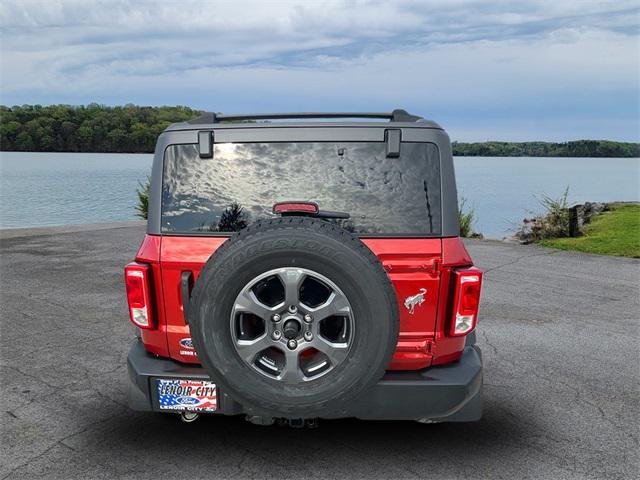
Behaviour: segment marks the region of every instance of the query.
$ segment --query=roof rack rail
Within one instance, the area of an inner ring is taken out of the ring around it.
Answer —
[[[312,119],[362,118],[372,118],[387,119],[391,122],[416,122],[423,119],[421,117],[412,115],[402,109],[396,109],[389,113],[385,112],[310,112],[284,113],[246,114],[231,115],[219,114],[210,112],[204,113],[202,116],[187,122],[191,124],[205,124],[249,120],[269,120],[292,119]]]

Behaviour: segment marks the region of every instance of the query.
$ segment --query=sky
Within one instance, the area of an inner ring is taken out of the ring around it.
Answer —
[[[640,6],[637,1],[503,0],[467,1],[400,0],[396,1],[173,1],[3,0],[0,4],[0,103],[6,105],[35,104],[88,104],[186,105],[198,109],[228,113],[295,111],[389,111],[397,107],[436,121],[445,127],[453,140],[564,141],[584,138],[640,141]]]

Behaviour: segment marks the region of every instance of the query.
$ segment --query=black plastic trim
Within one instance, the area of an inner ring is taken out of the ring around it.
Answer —
[[[340,418],[353,417],[380,420],[415,420],[427,423],[445,421],[477,421],[482,415],[482,361],[479,347],[466,346],[460,359],[447,365],[428,368],[420,371],[387,372],[377,384],[365,392],[345,410],[326,418]],[[157,357],[146,352],[141,341],[136,340],[130,350],[127,362],[130,381],[130,407],[137,410],[158,411],[153,382],[156,378],[189,378],[207,380],[210,376],[199,366],[182,364],[169,359]],[[232,415],[243,413],[243,406],[219,390],[219,414]]]
[[[194,130],[199,129],[233,130],[251,128],[258,129],[263,128],[267,129],[276,128],[358,128],[378,127],[387,128],[391,126],[395,128],[434,129],[443,129],[439,124],[431,120],[422,119],[415,122],[401,122],[375,121],[371,120],[367,121],[324,121],[320,122],[309,120],[294,121],[262,122],[218,122],[198,123],[182,122],[169,125],[163,132]]]
[[[214,140],[212,131],[198,131],[198,149],[200,158],[213,158],[213,146]]]
[[[193,277],[192,271],[183,271],[181,274],[181,299],[183,306],[183,314],[185,322],[188,326],[189,321],[191,294],[193,287],[194,282]]]
[[[402,137],[402,130],[398,129],[389,129],[385,131],[386,153],[386,157],[391,158],[396,158],[400,157],[400,153]]]
[[[216,113],[212,112],[206,112],[201,115],[201,116],[188,121],[187,123],[192,125],[211,124],[216,122],[217,117]]]
[[[233,114],[227,115],[218,113],[208,112],[199,117],[188,122],[193,125],[226,122],[292,119],[345,119],[356,118],[387,119],[391,122],[416,122],[423,119],[421,117],[413,115],[402,109],[396,109],[391,112],[301,112],[279,113],[237,114]]]

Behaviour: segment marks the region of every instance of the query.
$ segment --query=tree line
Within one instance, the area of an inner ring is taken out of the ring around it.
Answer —
[[[136,153],[153,153],[157,136],[171,123],[190,120],[200,115],[201,111],[182,106],[143,107],[129,104],[124,106],[111,107],[93,103],[85,106],[57,105],[44,106],[38,105],[0,106],[0,150],[9,151],[93,152]],[[512,142],[452,143],[453,154],[459,156],[529,156],[554,157],[640,157],[640,144],[598,140],[579,140],[562,143],[540,142]]]
[[[464,143],[452,142],[453,156],[487,156],[536,157],[640,157],[640,144],[636,143],[601,140],[578,140],[560,143],[546,142],[499,142],[493,141],[477,143]]]
[[[4,151],[88,152],[143,153],[153,152],[158,135],[171,123],[189,120],[199,116],[201,112],[184,106],[168,107],[146,107],[131,105],[112,107],[95,104],[84,106],[56,105],[47,106],[29,105],[10,107],[0,106],[0,149]]]

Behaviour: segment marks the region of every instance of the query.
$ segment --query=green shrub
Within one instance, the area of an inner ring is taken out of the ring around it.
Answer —
[[[460,236],[466,238],[475,238],[482,237],[481,233],[474,232],[472,228],[474,221],[475,212],[473,208],[466,208],[467,204],[467,198],[461,197],[458,210],[458,217],[460,229]]]
[[[568,199],[569,187],[567,186],[561,197],[557,199],[552,198],[544,193],[538,200],[541,205],[546,211],[544,224],[545,228],[543,231],[545,238],[553,238],[569,236],[569,210]]]
[[[569,236],[570,225],[569,206],[568,201],[569,187],[567,186],[562,195],[556,199],[548,195],[544,194],[536,198],[544,210],[544,212],[531,218],[525,218],[522,226],[515,232],[515,237],[526,243],[538,242],[542,240]]]
[[[136,214],[137,216],[146,220],[148,219],[148,206],[150,186],[150,180],[148,176],[146,183],[138,182],[140,187],[136,189],[138,200],[136,207],[135,205]]]

